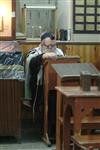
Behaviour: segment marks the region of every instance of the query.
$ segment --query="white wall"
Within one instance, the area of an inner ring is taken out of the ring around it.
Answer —
[[[64,28],[65,29],[72,28],[72,17],[71,19],[72,13],[72,7],[71,9],[72,5],[72,2],[69,0],[58,0],[57,10],[57,14],[58,28]]]
[[[100,42],[100,34],[73,34],[73,41],[79,42],[77,41],[84,42]]]
[[[58,4],[57,15],[57,24],[59,29],[63,28],[65,29],[69,29],[70,27],[71,31],[71,41],[82,42],[100,42],[100,34],[73,34],[73,0],[58,0]]]

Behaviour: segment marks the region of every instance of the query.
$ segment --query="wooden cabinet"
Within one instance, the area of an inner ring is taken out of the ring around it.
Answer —
[[[14,136],[19,140],[21,137],[21,108],[20,110],[21,104],[21,98],[22,94],[21,96],[22,86],[22,82],[17,80],[18,79],[0,79],[0,136]]]
[[[40,37],[41,33],[48,30],[54,32],[55,32],[55,28],[56,14],[56,8],[55,4],[51,6],[52,5],[47,4],[49,5],[45,5],[41,4],[43,5],[38,6],[40,5],[31,6],[33,5],[30,6],[24,5],[24,8],[22,8],[22,31],[26,36],[26,38],[31,39],[38,39],[36,40],[40,39]]]

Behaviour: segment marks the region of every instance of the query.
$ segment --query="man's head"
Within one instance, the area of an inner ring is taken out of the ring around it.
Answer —
[[[55,40],[55,35],[51,32],[45,32],[41,34],[41,41],[42,41],[47,38],[50,38],[51,40]]]
[[[41,34],[41,45],[45,52],[46,51],[54,51],[56,47],[56,43],[55,36],[52,32],[45,32]]]

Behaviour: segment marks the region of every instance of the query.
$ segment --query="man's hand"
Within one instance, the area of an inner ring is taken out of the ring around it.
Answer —
[[[48,53],[44,53],[42,57],[43,59],[47,59],[54,60],[58,57],[57,56],[55,53],[51,52],[46,52]]]

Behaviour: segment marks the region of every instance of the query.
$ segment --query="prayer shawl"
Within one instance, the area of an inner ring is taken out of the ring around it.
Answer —
[[[41,51],[41,47],[36,47],[38,48],[34,48],[30,50],[28,54],[26,59],[25,70],[25,99],[27,100],[31,100],[32,98],[31,93],[30,86],[29,82],[31,78],[31,74],[30,65],[31,60],[35,58],[36,57],[38,61],[36,62],[40,62],[36,65],[40,65],[40,69],[37,75],[36,73],[37,76],[37,79],[40,80],[41,80],[42,76],[42,58],[43,52]],[[57,48],[56,48],[55,52],[57,55],[58,56],[64,56],[64,55],[61,49]],[[34,72],[35,73],[35,69]]]

